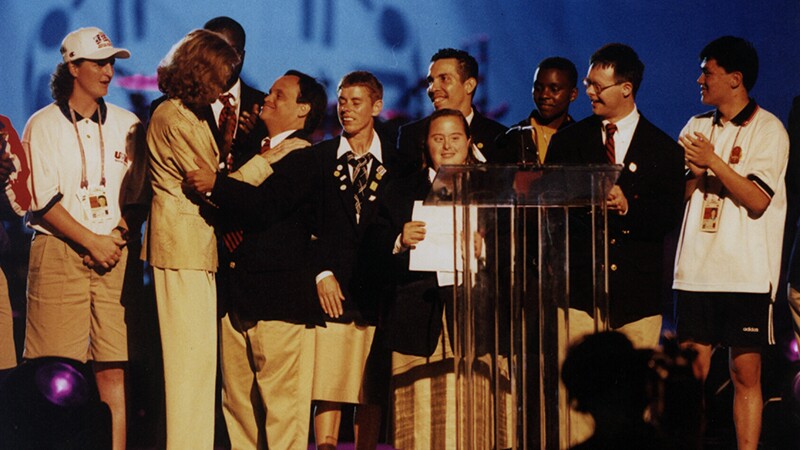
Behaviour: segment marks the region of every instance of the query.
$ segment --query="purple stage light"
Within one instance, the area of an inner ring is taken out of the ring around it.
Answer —
[[[56,405],[65,407],[78,406],[85,404],[89,398],[89,390],[87,381],[83,375],[73,367],[67,364],[60,362],[53,362],[43,365],[37,369],[35,378],[37,387],[41,393],[47,400]]]

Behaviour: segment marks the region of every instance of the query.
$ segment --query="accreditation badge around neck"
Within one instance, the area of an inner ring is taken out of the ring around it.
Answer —
[[[111,220],[111,212],[108,203],[107,191],[105,186],[91,186],[89,187],[80,189],[76,194],[81,205],[85,217],[90,223],[97,224],[101,224]]]
[[[111,220],[111,213],[109,209],[105,175],[105,148],[102,130],[102,125],[103,119],[101,111],[98,108],[98,132],[100,143],[100,159],[101,165],[100,184],[97,186],[90,186],[88,180],[87,171],[86,152],[79,131],[74,110],[70,106],[70,115],[78,143],[81,157],[81,181],[80,188],[76,194],[83,211],[84,216],[91,224],[101,224],[107,221]]]

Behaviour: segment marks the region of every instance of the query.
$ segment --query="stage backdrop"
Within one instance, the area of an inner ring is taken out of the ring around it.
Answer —
[[[581,77],[586,73],[590,54],[600,45],[616,41],[632,45],[647,67],[637,103],[642,112],[674,137],[689,117],[708,108],[699,103],[697,52],[710,40],[724,34],[740,35],[754,42],[761,59],[760,76],[753,94],[760,104],[785,120],[792,97],[800,94],[800,3],[796,0],[753,1],[733,0],[723,1],[559,0],[525,1],[449,0],[425,1],[353,0],[239,1],[111,0],[0,0],[2,65],[0,72],[0,114],[9,115],[20,133],[30,114],[50,101],[48,79],[60,57],[58,48],[65,33],[82,26],[99,26],[108,33],[116,45],[131,49],[132,59],[117,61],[116,83],[107,100],[141,112],[156,95],[155,70],[162,57],[180,37],[216,15],[228,15],[242,23],[247,32],[247,52],[243,78],[264,91],[287,69],[298,69],[322,79],[328,86],[329,102],[333,102],[337,80],[348,71],[360,69],[373,71],[385,84],[386,117],[404,113],[414,118],[432,111],[424,91],[424,79],[430,56],[441,47],[465,48],[479,59],[483,78],[477,92],[478,107],[507,125],[526,117],[531,108],[531,79],[536,63],[546,56],[561,55],[575,61]],[[591,112],[583,88],[571,111],[579,119]]]

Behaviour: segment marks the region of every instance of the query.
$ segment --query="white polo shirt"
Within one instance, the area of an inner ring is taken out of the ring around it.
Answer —
[[[38,232],[49,234],[54,232],[43,226],[40,217],[56,203],[60,203],[73,218],[86,228],[97,234],[108,235],[119,222],[121,216],[120,199],[123,179],[131,165],[127,151],[128,137],[141,125],[137,117],[132,113],[119,107],[101,101],[99,109],[104,119],[102,129],[105,152],[105,189],[109,215],[107,219],[100,222],[90,220],[80,201],[82,163],[80,149],[74,126],[70,118],[68,109],[63,109],[53,103],[36,112],[27,122],[23,135],[22,144],[30,161],[31,171],[30,186],[32,197],[30,210],[26,217],[27,225]],[[85,153],[87,178],[90,189],[100,185],[101,177],[100,141],[98,123],[76,113],[77,126]]]
[[[788,136],[781,122],[772,114],[760,108],[752,100],[734,120],[721,125],[713,111],[693,117],[681,132],[681,136],[700,131],[714,144],[715,153],[728,163],[734,147],[740,147],[742,153],[737,164],[728,164],[740,175],[752,180],[771,200],[765,212],[758,218],[751,217],[745,207],[740,205],[729,195],[724,195],[719,218],[718,232],[703,232],[701,228],[704,193],[701,180],[687,203],[676,255],[673,288],[692,292],[716,292],[771,293],[774,302],[780,272],[782,241],[786,207],[784,179],[788,158],[789,143]]]

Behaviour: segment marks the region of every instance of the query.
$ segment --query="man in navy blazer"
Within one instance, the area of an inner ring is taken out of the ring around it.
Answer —
[[[652,348],[658,344],[661,326],[661,309],[664,236],[678,224],[682,216],[684,163],[681,148],[675,141],[640,114],[635,103],[635,96],[642,79],[644,67],[633,49],[622,44],[609,44],[597,50],[590,60],[590,69],[584,83],[594,114],[554,134],[548,149],[546,163],[551,164],[615,164],[623,166],[621,174],[608,196],[609,219],[608,226],[610,298],[609,303],[610,326],[627,334],[635,346]],[[571,270],[573,285],[570,307],[592,314],[591,270]],[[588,238],[580,240],[590,232],[589,220],[580,220],[573,224],[571,261],[576,269],[587,269],[591,259]],[[616,128],[611,138],[615,151],[610,161],[607,149],[609,134],[608,125]],[[571,311],[569,324],[572,331],[575,318]]]
[[[679,223],[682,216],[684,185],[683,152],[678,144],[639,113],[635,103],[635,96],[642,80],[644,66],[632,48],[622,44],[608,44],[595,52],[590,59],[590,69],[583,82],[592,105],[592,115],[556,133],[549,144],[545,162],[549,164],[622,164],[622,172],[608,195],[608,241],[609,317],[594,310],[592,279],[592,218],[588,210],[574,208],[570,215],[569,232],[570,253],[569,258],[570,278],[569,341],[574,342],[584,335],[594,332],[595,318],[600,313],[600,319],[629,338],[637,348],[653,348],[658,345],[662,323],[661,306],[664,266],[664,237]],[[571,424],[569,442],[575,444],[590,437],[593,427],[586,417],[570,412]],[[559,348],[561,359],[565,349]]]
[[[223,386],[222,405],[232,448],[306,448],[311,399],[312,358],[308,345],[313,339],[313,326],[325,324],[316,297],[311,261],[311,209],[304,206],[289,209],[267,221],[257,213],[261,208],[256,193],[236,190],[236,186],[226,189],[223,183],[216,183],[232,194],[230,198],[221,194],[211,199],[220,209],[220,219],[225,221],[221,238],[226,248],[220,255],[220,266],[226,269],[220,279],[220,290],[226,293],[227,311],[220,324],[220,356]],[[260,117],[271,132],[262,147],[262,154],[226,178],[247,181],[245,170],[264,159],[272,164],[273,176],[291,175],[295,168],[285,152],[290,139],[303,140],[309,147],[311,134],[321,122],[328,104],[324,87],[311,76],[291,70],[276,80],[265,99]],[[251,191],[260,189],[250,185]]]
[[[438,51],[432,56],[427,76],[427,94],[436,110],[447,108],[461,111],[469,123],[473,144],[473,151],[478,161],[490,163],[514,163],[518,160],[516,149],[499,149],[494,140],[508,130],[505,126],[483,115],[475,109],[472,103],[478,84],[479,77],[478,64],[474,57],[462,50],[446,48]],[[405,174],[412,173],[424,167],[425,137],[426,127],[423,119],[403,125],[399,130],[398,151],[402,166],[401,171]]]
[[[369,72],[352,72],[343,78],[338,88],[337,110],[343,129],[342,135],[310,147],[292,152],[275,165],[273,174],[257,188],[231,177],[216,177],[208,167],[189,173],[187,183],[225,211],[248,212],[243,216],[246,245],[248,225],[268,230],[285,221],[297,217],[295,227],[308,229],[313,233],[311,262],[304,271],[311,286],[313,302],[318,302],[317,313],[324,310],[327,328],[316,327],[313,399],[318,400],[315,421],[318,444],[337,445],[340,403],[359,403],[357,417],[359,442],[376,443],[380,422],[380,410],[374,402],[382,392],[374,393],[371,388],[386,390],[386,380],[378,380],[371,386],[364,386],[367,356],[370,352],[381,301],[375,290],[376,271],[383,270],[374,262],[374,252],[362,245],[364,233],[376,216],[378,199],[394,166],[395,152],[392,144],[374,130],[374,119],[381,111],[383,90],[379,81]],[[361,162],[367,171],[363,180],[356,176]],[[358,203],[355,197],[362,185]],[[211,177],[210,182],[198,178]]]

